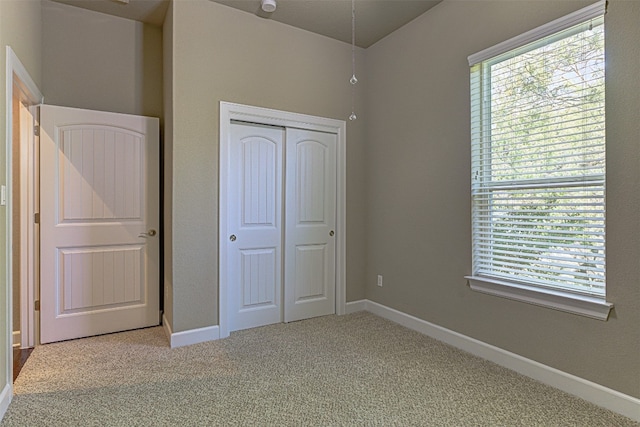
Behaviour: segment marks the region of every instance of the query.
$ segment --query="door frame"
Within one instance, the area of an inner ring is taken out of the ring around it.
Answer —
[[[13,201],[20,205],[20,291],[20,348],[30,348],[40,343],[38,341],[39,322],[34,301],[39,300],[39,224],[35,222],[35,214],[39,212],[39,184],[38,180],[39,172],[39,136],[34,130],[39,124],[39,105],[33,105],[31,100],[25,99],[25,90],[21,87],[22,101],[26,101],[29,113],[26,133],[20,132],[20,168],[12,172],[12,180],[16,174],[20,174],[20,185],[19,194],[13,194]],[[13,153],[14,158],[17,153]]]
[[[39,285],[38,280],[39,273],[38,258],[39,254],[38,247],[39,238],[37,230],[38,225],[34,221],[34,214],[38,211],[37,172],[38,148],[36,142],[39,137],[35,134],[34,129],[38,124],[38,106],[43,103],[44,98],[23,65],[10,47],[7,46],[7,76],[11,65],[11,77],[7,79],[7,103],[14,98],[13,87],[19,87],[22,100],[26,103],[34,121],[32,126],[26,135],[20,133],[21,150],[27,148],[26,158],[21,161],[21,168],[27,163],[27,170],[13,171],[13,164],[14,153],[12,143],[14,131],[13,126],[13,119],[17,113],[13,109],[13,103],[7,107],[7,157],[9,161],[7,171],[7,188],[13,188],[12,184],[14,173],[20,173],[22,182],[20,191],[21,239],[21,272],[26,274],[20,285],[20,344],[21,348],[33,347],[37,344],[38,314],[35,308],[35,302],[38,298]],[[8,235],[10,240],[7,252],[13,259],[13,251],[9,249],[13,246],[13,212],[14,194],[7,190],[7,219]],[[13,260],[7,260],[10,264],[10,289],[13,290]],[[11,301],[11,311],[13,311],[13,302]],[[9,79],[12,83],[9,91]],[[26,241],[22,241],[26,235]]]
[[[13,155],[12,144],[14,131],[13,126],[14,113],[13,108],[13,90],[14,84],[20,87],[30,105],[37,105],[43,102],[44,98],[42,94],[25,67],[10,46],[6,46],[6,93],[6,132],[5,136],[6,152],[5,162],[6,166],[5,186],[6,190],[6,241],[5,290],[6,301],[4,309],[6,326],[5,337],[7,343],[13,343],[13,288],[13,259],[12,250],[13,242],[12,191]],[[13,376],[12,372],[13,360],[13,350],[12,345],[7,345],[6,353],[7,366],[3,367],[6,371],[7,384],[0,385],[4,389],[0,393],[0,418],[6,409],[5,405],[10,402],[13,389]],[[29,320],[34,326],[35,318]],[[8,390],[8,396],[4,396],[4,392]]]
[[[228,308],[227,234],[228,236],[227,209],[229,197],[227,193],[228,178],[231,168],[229,161],[230,139],[230,127],[232,121],[240,121],[258,124],[295,128],[318,131],[336,134],[337,138],[337,160],[336,169],[337,173],[336,190],[336,298],[336,314],[341,315],[345,314],[346,300],[346,122],[342,120],[331,119],[303,114],[221,101],[220,106],[219,141],[219,195],[218,199],[219,213],[219,257],[219,275],[218,279],[219,287],[218,301],[219,327],[220,338],[229,337]]]

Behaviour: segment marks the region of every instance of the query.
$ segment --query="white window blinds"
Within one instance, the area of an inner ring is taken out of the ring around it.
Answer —
[[[601,14],[583,22],[546,35],[540,39],[471,64],[471,86],[473,275],[602,298],[605,294],[605,151],[604,18]]]

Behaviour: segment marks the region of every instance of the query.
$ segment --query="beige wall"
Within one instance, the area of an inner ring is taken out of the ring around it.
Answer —
[[[163,88],[164,110],[165,115],[162,159],[163,163],[162,167],[164,187],[163,192],[163,222],[164,230],[163,234],[164,264],[164,303],[163,307],[165,318],[169,325],[173,325],[173,306],[172,283],[173,276],[172,253],[172,203],[173,175],[172,171],[173,135],[173,47],[173,2],[171,2],[166,13],[163,29]]]
[[[265,19],[205,0],[180,0],[173,3],[173,129],[171,153],[165,158],[171,158],[172,187],[171,194],[172,261],[172,276],[166,299],[170,299],[173,308],[172,327],[175,332],[218,324],[218,165],[219,101],[227,101],[346,120],[351,111],[350,74],[350,45]],[[347,125],[347,288],[348,300],[363,298],[364,246],[364,171],[363,167],[364,139],[364,119]],[[362,88],[367,80],[361,74]],[[360,112],[363,99],[359,97]]]
[[[36,0],[1,0],[0,5],[0,127],[2,131],[0,138],[0,182],[6,184],[7,161],[6,156],[6,139],[3,135],[7,125],[6,120],[6,45],[10,46],[23,64],[36,84],[41,84],[41,29],[39,24],[41,20],[40,2]],[[8,238],[6,226],[6,207],[0,207],[0,252],[0,325],[0,377],[0,392],[6,383],[11,383],[11,368],[9,364],[9,354],[11,350],[9,321],[7,307],[8,285],[6,277],[7,256],[6,251],[6,242]]]
[[[42,4],[43,42],[43,83],[42,88],[47,104],[158,117],[162,118],[162,28],[50,1],[44,0]]]
[[[607,264],[607,299],[616,305],[610,320],[605,322],[473,292],[466,285],[464,276],[471,273],[469,66],[467,56],[580,8],[593,1],[446,1],[368,49],[366,55],[369,81],[367,101],[367,185],[368,197],[366,297],[375,301],[496,346],[622,392],[640,398],[640,248],[640,147],[638,143],[640,103],[637,70],[640,65],[639,42],[640,2],[611,0],[606,20],[607,54]],[[375,287],[376,274],[384,274],[384,288]]]

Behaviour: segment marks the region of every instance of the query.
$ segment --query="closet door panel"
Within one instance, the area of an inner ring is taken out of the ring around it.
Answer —
[[[282,213],[283,157],[284,129],[248,124],[231,124],[230,163],[228,220],[229,230],[228,278],[230,321],[230,331],[282,322]]]
[[[337,135],[298,129],[286,129],[286,190],[285,241],[284,320],[287,322],[335,313],[335,238],[336,208],[336,151]]]

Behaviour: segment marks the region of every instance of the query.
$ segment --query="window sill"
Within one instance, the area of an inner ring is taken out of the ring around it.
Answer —
[[[578,295],[559,291],[548,290],[481,276],[465,276],[472,290],[492,295],[519,301],[588,317],[604,321],[607,321],[613,304],[596,298]]]

